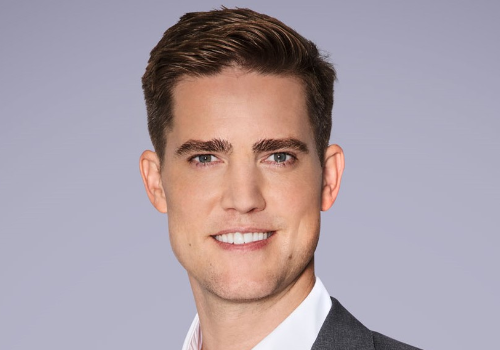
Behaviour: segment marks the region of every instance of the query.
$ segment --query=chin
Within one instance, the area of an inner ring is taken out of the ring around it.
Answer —
[[[278,288],[276,286],[264,285],[242,284],[235,287],[229,287],[225,286],[225,288],[215,291],[218,297],[225,300],[229,301],[238,302],[251,302],[256,301],[263,300],[272,296],[277,292]]]
[[[274,277],[263,278],[262,275],[255,278],[241,278],[241,276],[234,276],[230,278],[215,279],[210,282],[205,284],[205,289],[220,298],[228,301],[241,302],[248,302],[262,300],[271,296],[280,291],[280,286],[281,284],[278,278]]]

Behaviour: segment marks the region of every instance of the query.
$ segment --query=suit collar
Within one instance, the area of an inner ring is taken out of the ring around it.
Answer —
[[[372,333],[342,306],[336,299],[332,297],[332,306],[328,315],[322,326],[317,338],[313,345],[312,350],[374,350]]]

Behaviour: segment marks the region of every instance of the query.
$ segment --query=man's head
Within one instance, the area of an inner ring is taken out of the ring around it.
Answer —
[[[152,203],[160,212],[167,213],[171,246],[178,259],[188,272],[195,297],[200,298],[208,295],[233,302],[260,300],[283,293],[295,286],[307,286],[314,282],[313,256],[319,236],[320,211],[329,209],[337,196],[344,163],[342,150],[336,145],[328,146],[334,72],[330,65],[321,59],[315,46],[276,20],[249,10],[222,10],[201,14],[188,14],[175,26],[169,29],[153,52],[143,81],[148,108],[149,128],[157,154],[146,150],[141,157],[140,166],[147,193]]]
[[[320,54],[315,45],[281,22],[271,17],[246,9],[224,9],[207,12],[189,13],[183,16],[178,23],[167,30],[161,40],[153,50],[145,73],[142,80],[148,114],[148,126],[153,145],[162,163],[168,130],[174,126],[172,92],[178,81],[185,76],[203,76],[214,75],[229,67],[238,67],[243,70],[261,73],[297,77],[304,85],[307,97],[308,117],[315,136],[316,148],[320,160],[323,161],[324,151],[328,145],[331,128],[331,113],[333,102],[333,83],[336,78],[334,69]]]

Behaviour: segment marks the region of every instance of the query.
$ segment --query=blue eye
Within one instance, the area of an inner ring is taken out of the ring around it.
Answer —
[[[277,165],[287,165],[293,163],[296,159],[294,156],[288,153],[284,152],[278,152],[271,154],[266,160],[266,162],[273,163]]]
[[[215,164],[219,159],[213,155],[209,154],[201,154],[203,155],[198,155],[194,156],[189,159],[189,162],[196,164],[199,166],[206,166]]]
[[[208,163],[212,161],[212,155],[201,155],[196,157],[200,163]]]
[[[275,162],[280,163],[287,161],[290,157],[290,155],[286,153],[282,152],[278,153],[275,153],[272,155]]]

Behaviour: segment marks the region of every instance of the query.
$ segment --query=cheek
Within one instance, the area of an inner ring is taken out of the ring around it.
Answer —
[[[204,236],[208,232],[209,228],[208,224],[210,213],[213,209],[216,198],[215,190],[217,186],[209,181],[201,181],[185,174],[179,174],[174,173],[165,175],[164,182],[164,186],[167,205],[167,210],[169,233],[172,248],[180,261],[181,257],[180,254],[188,253],[195,249],[200,237]]]
[[[288,244],[294,248],[290,249],[309,255],[311,251],[313,252],[318,240],[320,225],[321,187],[321,176],[316,171],[280,180],[279,184],[275,184],[274,189],[279,188],[279,191],[274,190],[269,192],[268,203],[273,212],[285,219],[289,234],[286,238]]]
[[[220,170],[216,169],[193,169],[183,164],[178,166],[174,166],[171,172],[166,174],[164,183],[166,183],[165,190],[167,201],[173,203],[173,205],[184,205],[192,206],[205,201],[213,196],[220,188],[222,184],[222,175]]]
[[[297,172],[279,176],[273,176],[268,178],[267,185],[267,197],[273,204],[279,208],[286,208],[287,212],[301,214],[296,218],[299,218],[310,213],[319,213],[321,204],[321,174],[313,171],[308,171],[303,173]]]
[[[169,219],[172,217],[184,219],[196,219],[197,215],[201,219],[206,212],[207,208],[207,203],[213,200],[217,187],[216,178],[207,176],[201,172],[188,172],[181,169],[167,174],[164,178],[165,189],[165,193],[167,204],[167,212],[169,215]]]

